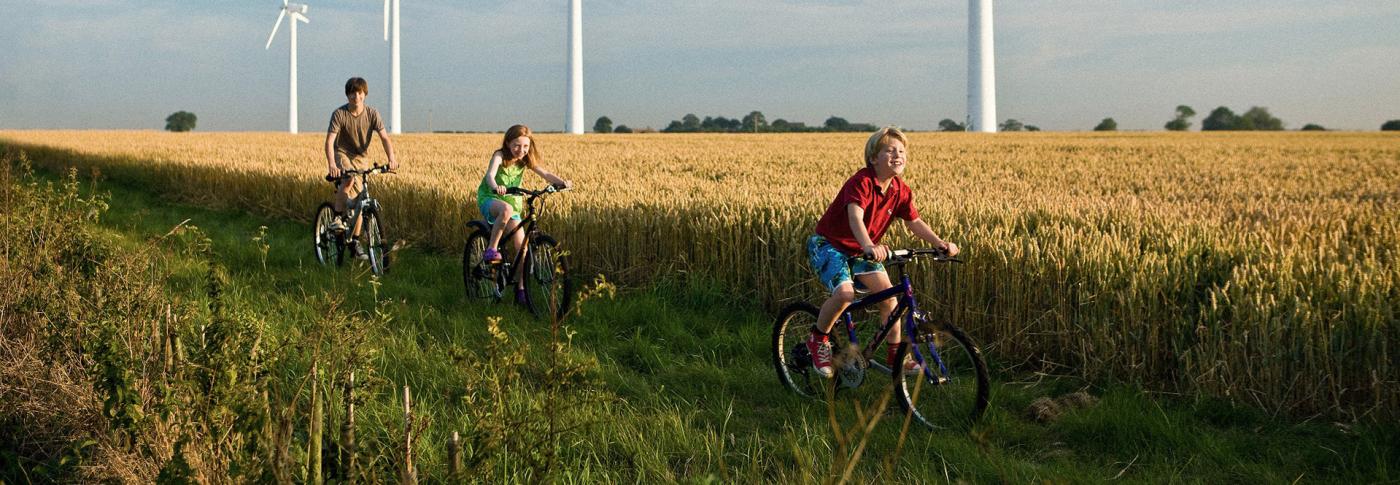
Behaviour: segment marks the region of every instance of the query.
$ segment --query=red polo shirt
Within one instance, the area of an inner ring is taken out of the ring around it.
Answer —
[[[848,218],[847,205],[853,203],[864,209],[863,221],[873,242],[878,244],[894,217],[910,221],[918,219],[919,215],[913,202],[912,191],[898,176],[893,178],[888,188],[882,194],[874,169],[868,166],[859,170],[847,180],[816,226],[815,232],[831,243],[833,247],[852,257],[864,253],[853,234]]]

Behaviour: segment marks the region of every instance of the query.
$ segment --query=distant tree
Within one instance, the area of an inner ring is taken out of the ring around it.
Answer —
[[[671,133],[687,131],[683,127],[682,121],[677,120],[673,120],[666,127],[661,130],[662,132]]]
[[[1279,131],[1284,129],[1284,125],[1283,121],[1269,113],[1267,108],[1255,106],[1250,109],[1240,116],[1240,125],[1238,129],[1247,130]]]
[[[1327,131],[1326,127],[1316,124],[1310,123],[1304,125],[1301,129],[1301,131]]]
[[[1239,117],[1227,107],[1221,106],[1212,111],[1202,122],[1202,131],[1209,131],[1232,130],[1238,129],[1240,124]]]
[[[625,125],[619,125],[612,131],[615,133],[633,133],[633,129],[630,128]]]
[[[1040,130],[1042,129],[1035,125],[1025,125],[1025,130],[1031,132],[1037,132],[1042,131]]]
[[[686,131],[699,131],[701,128],[701,120],[695,115],[691,113],[687,113],[681,120],[681,128]]]
[[[166,118],[165,130],[173,132],[186,132],[191,131],[196,128],[197,119],[196,114],[184,111],[177,111]]]
[[[613,131],[613,122],[606,116],[601,116],[596,121],[592,130],[596,133],[609,133]]]
[[[753,111],[744,117],[741,122],[742,126],[741,127],[742,131],[751,132],[768,131],[768,124],[763,114],[759,111]]]
[[[1184,105],[1179,105],[1176,109],[1176,113],[1174,119],[1166,123],[1165,128],[1172,131],[1185,131],[1189,129],[1191,125],[1190,118],[1197,114],[1190,106]]]
[[[850,123],[843,118],[832,116],[823,122],[825,129],[829,131],[849,131]]]
[[[950,132],[961,131],[966,131],[966,128],[964,124],[956,122],[950,119],[945,118],[939,122],[940,131]]]
[[[1097,125],[1092,129],[1095,131],[1117,131],[1117,126],[1116,122],[1113,118],[1109,117],[1110,118],[1105,118]]]
[[[871,132],[875,131],[879,129],[876,125],[868,123],[852,123],[848,125],[848,126],[846,131],[859,132]]]
[[[1016,119],[1007,119],[1006,121],[999,125],[999,131],[1004,131],[1008,132],[1021,131],[1024,129],[1024,124]]]
[[[784,119],[780,118],[773,121],[770,125],[771,131],[781,133],[790,131],[790,123]]]
[[[1400,119],[1395,120],[1390,120],[1383,123],[1380,129],[1383,131],[1400,131]]]

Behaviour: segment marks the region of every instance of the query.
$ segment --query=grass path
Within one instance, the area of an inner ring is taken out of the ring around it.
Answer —
[[[692,281],[623,290],[614,299],[593,299],[568,323],[576,359],[592,363],[597,399],[580,410],[589,425],[561,440],[559,479],[567,482],[824,481],[837,444],[822,405],[798,399],[778,387],[767,357],[771,317],[750,302],[728,296],[729,292]],[[884,420],[876,429],[855,474],[856,481],[938,482],[961,479],[977,482],[1191,481],[1210,482],[1379,482],[1400,480],[1400,434],[1394,426],[1338,425],[1317,420],[1293,422],[1221,402],[1148,395],[1129,386],[1102,386],[1044,376],[1008,375],[994,374],[993,404],[985,420],[966,433],[912,432],[901,447],[897,419]],[[179,225],[196,226],[211,239],[218,263],[228,269],[230,301],[265,320],[271,333],[296,334],[341,296],[344,311],[387,311],[391,321],[372,335],[378,381],[364,408],[365,442],[387,444],[396,438],[396,386],[411,385],[420,414],[430,421],[420,445],[420,476],[440,476],[445,470],[444,445],[452,431],[470,428],[465,401],[480,390],[468,388],[463,359],[481,358],[488,316],[500,316],[507,334],[542,347],[548,329],[517,308],[466,301],[461,293],[459,257],[404,249],[398,253],[390,276],[372,281],[363,266],[325,269],[314,262],[306,224],[184,205],[132,188],[103,182],[101,190],[111,192],[111,208],[100,224],[118,246],[140,244]],[[1099,403],[1042,425],[1026,414],[1032,400],[1081,390],[1100,397]],[[173,296],[199,294],[202,283],[203,264],[192,258],[166,285]],[[884,379],[872,379],[853,398],[866,405],[876,400]],[[842,399],[838,416],[843,426],[854,426],[850,402]]]

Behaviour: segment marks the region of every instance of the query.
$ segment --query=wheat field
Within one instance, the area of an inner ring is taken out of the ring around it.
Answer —
[[[1281,413],[1338,413],[1355,417],[1400,415],[1400,135],[1376,133],[1021,133],[996,135],[913,133],[906,176],[923,217],[940,235],[963,246],[966,266],[911,268],[926,308],[967,328],[996,359],[993,366],[1015,372],[1078,376],[1099,381],[1132,381],[1167,391],[1222,396]],[[551,197],[543,227],[562,241],[579,270],[633,285],[675,278],[723,286],[771,307],[790,300],[821,298],[806,266],[802,242],[845,178],[860,167],[865,133],[760,135],[537,135],[545,166],[574,183],[577,190]],[[36,165],[91,171],[200,204],[305,220],[328,194],[320,134],[0,131],[0,145],[23,150]],[[403,166],[398,174],[378,178],[375,193],[387,209],[387,233],[422,248],[459,252],[466,221],[477,218],[473,193],[500,134],[441,135],[411,134],[393,138]],[[893,229],[888,244],[909,244],[908,231]],[[384,160],[376,142],[370,158]],[[527,186],[544,184],[527,175]]]

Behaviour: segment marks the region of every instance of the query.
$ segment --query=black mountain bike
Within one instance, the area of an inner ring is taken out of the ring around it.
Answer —
[[[348,202],[344,216],[344,229],[334,228],[332,222],[337,215],[331,203],[325,202],[318,207],[315,218],[313,239],[317,261],[327,266],[332,262],[341,266],[346,258],[347,249],[352,238],[376,275],[383,275],[389,264],[388,256],[389,244],[383,235],[383,219],[380,205],[370,194],[369,174],[389,173],[387,166],[376,165],[367,170],[343,170],[340,177],[327,177],[327,181],[337,185],[356,176],[360,177],[361,189],[356,197]],[[357,220],[360,222],[360,230],[357,237],[352,236]]]
[[[545,318],[551,316],[562,318],[568,311],[573,299],[574,285],[568,272],[567,259],[558,249],[558,242],[551,236],[540,231],[537,224],[538,217],[543,213],[544,201],[547,196],[568,190],[551,185],[536,191],[519,188],[508,188],[507,195],[526,195],[524,217],[513,230],[502,234],[499,245],[503,248],[517,231],[524,231],[526,251],[521,251],[512,261],[486,262],[483,256],[490,238],[491,226],[485,220],[474,220],[467,224],[470,232],[463,251],[463,280],[468,298],[499,300],[515,287],[516,271],[523,271],[527,306],[536,317]]]
[[[826,396],[823,386],[834,385],[836,391],[859,387],[871,367],[892,377],[897,399],[904,411],[929,428],[937,429],[974,422],[984,413],[989,400],[989,379],[980,349],[967,334],[950,322],[936,321],[918,308],[914,289],[908,276],[901,272],[898,285],[855,300],[837,320],[845,324],[848,341],[832,337],[834,374],[831,385],[814,370],[805,342],[818,317],[818,308],[806,302],[791,304],[783,310],[774,326],[772,349],[773,364],[783,385],[803,397],[820,398]],[[862,348],[852,313],[894,297],[899,302],[887,321]],[[904,342],[900,345],[895,362],[903,362],[907,355],[921,365],[922,371],[912,375],[894,371],[871,359],[896,325],[903,325]],[[958,259],[947,256],[943,250],[927,249],[894,250],[884,264],[889,267],[898,267],[922,257],[938,262],[962,263]]]

